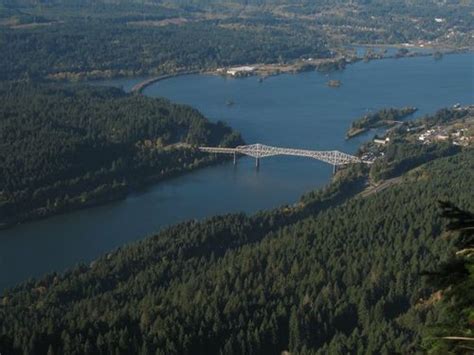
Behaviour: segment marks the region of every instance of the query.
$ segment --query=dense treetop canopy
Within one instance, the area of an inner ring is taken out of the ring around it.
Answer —
[[[5,83],[0,86],[0,115],[0,223],[42,216],[124,195],[129,187],[160,179],[209,163],[213,159],[196,151],[196,145],[235,145],[242,142],[240,136],[221,122],[211,123],[196,110],[187,106],[174,104],[165,99],[153,99],[138,95],[127,94],[119,89],[101,87],[12,84]]]

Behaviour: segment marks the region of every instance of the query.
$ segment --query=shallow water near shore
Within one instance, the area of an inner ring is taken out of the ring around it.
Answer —
[[[366,112],[384,107],[418,106],[417,117],[457,103],[468,104],[473,103],[474,89],[474,56],[470,53],[447,55],[437,62],[431,57],[388,59],[350,65],[343,71],[326,74],[314,72],[270,77],[260,83],[256,77],[241,79],[230,79],[209,75],[192,75],[172,78],[155,83],[144,90],[144,94],[150,96],[163,96],[179,103],[191,104],[212,120],[222,120],[241,132],[246,142],[318,150],[339,150],[353,154],[361,142],[370,138],[373,132],[345,141],[344,136],[351,121]],[[260,210],[294,203],[304,193],[328,183],[331,175],[331,166],[310,159],[287,157],[263,158],[259,171],[255,169],[253,159],[243,157],[234,168],[232,162],[207,168],[157,184],[122,201],[20,225],[0,232],[0,290],[32,277],[36,277],[50,271],[62,271],[80,262],[86,263],[115,248],[153,234],[165,226],[189,219],[241,211],[250,213]],[[136,78],[104,81],[100,85],[111,85],[128,89],[140,80]],[[330,79],[341,80],[341,88],[329,88],[326,84]],[[226,104],[230,100],[235,104],[230,106]]]

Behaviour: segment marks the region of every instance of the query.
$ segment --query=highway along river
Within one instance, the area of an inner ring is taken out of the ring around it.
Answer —
[[[215,76],[195,75],[178,77],[158,82],[144,90],[145,95],[166,97],[174,101],[194,106],[212,120],[223,120],[241,132],[246,142],[318,150],[338,150],[353,154],[361,142],[369,138],[369,134],[345,142],[344,135],[352,120],[366,112],[388,106],[397,107],[411,105],[419,108],[417,115],[431,113],[444,106],[473,103],[473,54],[454,54],[437,61],[430,57],[391,59],[351,65],[344,70],[327,75],[315,72],[271,77],[261,83],[254,77],[233,80]],[[304,193],[328,183],[331,175],[331,166],[315,160],[293,157],[273,157],[262,159],[260,169],[256,171],[252,158],[241,158],[235,168],[232,163],[206,168],[156,185],[115,203],[24,224],[0,232],[0,290],[18,282],[52,271],[62,271],[80,262],[88,263],[100,255],[120,246],[151,235],[165,226],[189,219],[240,211],[251,212],[294,202]],[[101,83],[130,89],[139,79],[125,79]],[[330,88],[325,84],[332,79],[342,80],[341,88]]]

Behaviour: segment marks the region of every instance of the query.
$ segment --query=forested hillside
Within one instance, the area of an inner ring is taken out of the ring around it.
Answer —
[[[262,26],[256,29],[238,29],[218,25],[213,21],[197,23],[184,23],[180,26],[145,26],[138,24],[117,23],[113,20],[95,20],[93,21],[77,21],[31,30],[0,29],[0,51],[5,54],[0,57],[0,79],[15,79],[24,77],[36,79],[71,79],[169,73],[179,70],[214,69],[221,66],[249,63],[273,63],[282,58],[287,59],[298,58],[303,55],[319,57],[329,56],[322,34],[317,31],[295,27],[291,29],[267,29]]]
[[[435,269],[429,270],[425,274],[428,278],[428,283],[440,291],[434,294],[433,298],[439,300],[436,304],[437,311],[440,317],[426,328],[423,347],[433,354],[470,354],[474,349],[472,345],[474,329],[474,213],[460,208],[449,202],[442,202],[443,216],[447,221],[445,238],[452,239],[457,251],[448,260],[444,261]]]
[[[1,84],[0,89],[0,199],[0,225],[51,214],[123,197],[131,187],[135,187],[208,164],[214,159],[197,151],[196,145],[235,145],[241,143],[240,135],[234,132],[222,122],[210,123],[196,110],[186,106],[174,104],[165,99],[153,99],[142,96],[126,94],[119,89],[82,86],[60,86],[25,84]]]
[[[448,199],[464,208],[473,210],[474,204],[470,191],[474,191],[474,153],[467,149],[451,157],[439,158],[405,174],[396,185],[363,197],[354,197],[341,204],[334,202],[332,207],[320,208],[330,197],[332,189],[307,197],[301,206],[262,213],[254,216],[234,215],[215,217],[203,222],[189,222],[171,228],[154,237],[116,251],[87,266],[81,266],[63,275],[52,274],[39,281],[25,283],[5,293],[0,303],[0,343],[5,353],[42,352],[71,354],[114,353],[170,354],[175,353],[278,353],[286,349],[296,353],[408,353],[420,349],[420,326],[438,319],[430,304],[419,300],[429,298],[432,291],[424,286],[420,273],[433,267],[450,254],[450,243],[439,237],[444,229],[436,201]]]
[[[422,1],[401,3],[397,1],[320,1],[223,1],[186,0],[170,3],[158,1],[33,1],[9,0],[0,5],[0,76],[0,80],[24,78],[39,80],[99,78],[120,76],[168,74],[184,70],[213,70],[225,66],[261,63],[286,63],[311,58],[323,58],[347,55],[345,46],[352,43],[388,44],[412,43],[429,40],[429,45],[444,48],[457,48],[472,46],[472,4],[455,1],[438,5]],[[442,18],[441,22],[434,22],[435,17]]]

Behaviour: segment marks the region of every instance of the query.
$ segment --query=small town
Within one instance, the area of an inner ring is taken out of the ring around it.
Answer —
[[[441,126],[437,126],[427,130],[418,136],[418,140],[425,144],[429,144],[438,141],[446,141],[451,140],[454,145],[467,146],[474,141],[474,137],[470,135],[468,128],[463,128],[457,129],[451,132]]]
[[[417,127],[412,127],[407,129],[408,132],[418,131],[417,140],[425,144],[430,144],[435,142],[450,141],[455,145],[462,146],[468,146],[474,143],[474,105],[462,106],[459,104],[453,105],[453,110],[459,111],[468,110],[468,117],[462,119],[461,121],[455,120],[444,125],[437,125],[427,128],[425,125]]]
[[[385,147],[389,145],[390,142],[400,138],[408,142],[428,145],[443,142],[450,142],[454,145],[462,147],[466,147],[474,145],[474,105],[463,106],[457,104],[452,107],[453,112],[458,111],[467,111],[467,115],[465,115],[460,119],[454,119],[443,124],[430,123],[430,120],[422,124],[418,120],[405,122],[398,125],[387,130],[383,136],[376,135],[362,150],[361,159],[365,161],[373,162],[379,158],[384,156]],[[404,126],[408,126],[403,129]]]

